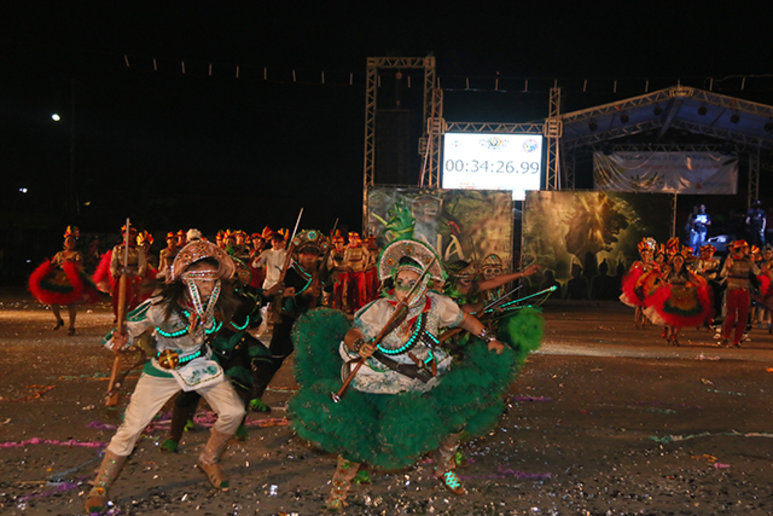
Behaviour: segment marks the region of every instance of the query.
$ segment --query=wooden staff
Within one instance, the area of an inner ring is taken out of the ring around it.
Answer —
[[[409,302],[420,286],[432,266],[436,260],[434,256],[432,260],[407,295],[399,302],[390,318],[385,325],[371,343],[374,346],[378,345],[387,335],[399,327],[407,315],[410,304]],[[336,404],[340,401],[342,396],[357,373],[366,360],[362,356],[357,362],[355,367],[350,373],[343,383],[340,389],[335,393],[331,393],[331,398]]]
[[[126,299],[128,258],[129,242],[129,235],[130,219],[126,219],[124,242],[124,253],[122,263],[121,275],[119,279],[117,313],[117,323],[116,334],[125,334]],[[109,407],[117,405],[118,401],[116,382],[121,363],[121,354],[119,350],[113,350],[115,354],[108,386],[105,405]]]

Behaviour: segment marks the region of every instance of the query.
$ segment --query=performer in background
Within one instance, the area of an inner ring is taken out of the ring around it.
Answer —
[[[713,307],[710,288],[704,279],[691,271],[686,266],[686,256],[691,254],[690,247],[685,247],[679,252],[675,253],[656,281],[654,291],[644,299],[645,308],[643,313],[655,324],[664,326],[662,337],[675,346],[679,346],[679,334],[682,327],[697,327],[705,325],[713,315]]]
[[[479,273],[476,263],[463,260],[458,260],[447,267],[452,272],[443,292],[457,302],[466,313],[478,314],[485,304],[488,291],[498,288],[519,278],[531,276],[539,271],[539,265],[533,264],[522,271],[499,275],[486,279],[478,279]]]
[[[711,225],[711,216],[707,213],[705,204],[701,204],[698,208],[697,212],[693,214],[691,222],[691,238],[690,245],[693,249],[695,254],[699,253],[700,248],[706,244],[707,240],[708,229]]]
[[[147,334],[152,340],[156,355],[146,365],[132,395],[122,423],[109,443],[85,504],[87,512],[104,512],[107,508],[107,491],[115,480],[141,433],[167,401],[180,390],[196,391],[204,397],[218,416],[209,438],[198,458],[198,465],[215,489],[228,490],[228,481],[219,463],[222,454],[245,414],[243,404],[224,375],[221,366],[211,358],[212,353],[207,342],[224,324],[230,324],[236,306],[230,280],[234,272],[233,262],[224,252],[207,241],[190,243],[179,252],[171,268],[166,287],[161,295],[151,298],[129,314],[126,327],[128,334],[109,333],[104,346],[112,350],[126,349]]]
[[[712,244],[707,244],[700,248],[699,259],[693,263],[693,268],[694,272],[706,280],[710,288],[712,296],[712,303],[714,311],[714,317],[711,323],[712,327],[716,322],[716,318],[721,316],[721,311],[723,288],[719,281],[720,261],[714,257],[716,249]]]
[[[165,279],[179,249],[176,244],[177,240],[176,236],[174,232],[167,232],[166,239],[167,246],[159,252],[159,264],[157,277],[160,279]]]
[[[73,336],[76,332],[75,326],[78,304],[93,303],[99,301],[99,293],[94,285],[84,272],[83,267],[83,256],[76,248],[77,240],[72,226],[67,226],[64,235],[63,250],[56,253],[50,260],[46,260],[34,270],[29,279],[28,284],[30,291],[39,302],[50,305],[56,322],[53,329],[57,330],[64,325],[60,310],[60,305],[67,307],[68,317],[68,335]]]
[[[126,305],[128,311],[137,307],[140,302],[139,286],[147,271],[147,258],[144,251],[136,245],[137,231],[134,227],[129,225],[129,236],[128,259],[126,269],[127,278],[126,287]],[[109,269],[112,280],[111,292],[114,317],[118,316],[118,287],[123,265],[125,242],[123,241],[113,247],[111,255]],[[123,236],[127,230],[124,225],[120,231]]]
[[[766,244],[766,230],[767,216],[765,211],[762,207],[760,200],[755,200],[752,206],[747,212],[745,223],[749,238],[751,244],[761,248]]]
[[[333,282],[333,290],[331,298],[331,307],[344,310],[346,297],[345,294],[347,287],[347,274],[345,258],[345,251],[346,249],[345,240],[339,229],[332,235],[331,241],[333,248],[328,257],[327,268]]]
[[[747,322],[750,308],[751,296],[751,289],[750,274],[761,275],[761,269],[749,258],[749,244],[743,240],[736,240],[730,244],[730,256],[725,259],[720,275],[726,282],[726,302],[727,314],[723,324],[721,346],[726,347],[730,344],[729,338],[733,338],[732,345],[740,348]]]
[[[368,251],[363,244],[358,233],[351,231],[348,235],[348,243],[344,252],[344,261],[347,272],[347,297],[349,310],[354,311],[363,306],[366,302],[368,295],[367,285],[365,275],[365,271],[368,261]]]
[[[430,289],[443,284],[444,273],[432,249],[422,242],[407,239],[393,242],[383,250],[378,267],[386,296],[370,303],[357,312],[352,326],[342,312],[329,309],[313,310],[301,317],[294,330],[298,349],[296,360],[296,378],[301,388],[287,406],[290,419],[299,436],[329,452],[339,454],[326,507],[330,510],[343,510],[353,478],[364,464],[390,471],[412,465],[425,453],[433,452],[434,474],[451,493],[462,496],[466,492],[454,470],[456,453],[462,432],[474,437],[486,432],[497,421],[503,410],[502,394],[506,392],[521,359],[538,344],[541,332],[539,316],[532,310],[520,311],[516,322],[504,329],[501,337],[490,332],[474,317],[465,313],[449,298]],[[466,357],[458,363],[441,347],[437,337],[441,329],[459,326],[478,338],[465,347]],[[499,339],[514,336],[513,331],[519,336],[513,348],[506,348]]]
[[[621,286],[622,293],[618,299],[626,305],[635,308],[634,319],[635,328],[643,328],[647,322],[643,312],[644,308],[644,300],[646,296],[643,286],[639,281],[643,275],[656,269],[655,274],[659,273],[659,268],[654,260],[654,255],[656,248],[656,240],[650,236],[642,239],[637,246],[640,256],[640,260],[635,261],[630,267],[627,273],[623,278]]]
[[[271,248],[264,250],[257,258],[253,260],[251,266],[254,268],[265,268],[265,278],[263,284],[263,289],[267,290],[274,286],[279,279],[285,260],[287,251],[286,248],[286,242],[283,234],[279,232],[272,232],[270,238]]]
[[[281,273],[277,283],[264,292],[267,297],[274,296],[269,309],[279,314],[278,321],[274,325],[269,348],[271,353],[271,364],[260,368],[257,374],[250,407],[255,411],[268,412],[269,408],[261,399],[265,390],[284,361],[294,350],[291,334],[293,325],[299,316],[319,304],[323,287],[329,291],[329,278],[319,276],[326,271],[324,265],[317,262],[324,255],[329,245],[327,238],[317,230],[307,229],[299,232],[294,238],[292,244],[294,251],[293,260],[282,278]]]

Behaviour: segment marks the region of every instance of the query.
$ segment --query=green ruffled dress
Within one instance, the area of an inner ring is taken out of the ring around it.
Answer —
[[[508,345],[500,355],[489,351],[483,341],[473,337],[463,348],[460,360],[456,359],[435,388],[425,392],[405,392],[398,394],[371,394],[349,388],[337,404],[330,398],[342,385],[340,373],[343,362],[338,352],[339,344],[351,325],[342,311],[319,307],[298,318],[293,330],[296,352],[295,373],[300,389],[288,404],[288,413],[293,427],[299,436],[326,451],[339,454],[348,460],[367,463],[380,469],[393,470],[412,465],[424,454],[437,448],[448,435],[463,429],[471,437],[479,436],[495,425],[504,410],[504,396],[528,353],[538,348],[543,332],[543,319],[538,309],[526,308],[515,312],[500,324],[499,339]]]

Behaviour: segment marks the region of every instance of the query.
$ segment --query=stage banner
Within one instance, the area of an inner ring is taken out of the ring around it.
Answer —
[[[672,222],[673,197],[666,194],[641,194],[588,191],[528,191],[524,204],[522,235],[522,264],[538,263],[543,269],[543,279],[532,279],[533,290],[556,282],[562,286],[562,296],[575,299],[614,299],[621,278],[632,262],[638,258],[637,244],[645,237],[654,237],[659,244],[669,239]]]
[[[736,157],[713,152],[614,152],[608,155],[601,152],[595,152],[593,161],[594,183],[595,190],[630,192],[733,195],[737,193],[738,161]]]
[[[513,222],[512,191],[430,189],[414,187],[386,186],[376,186],[368,190],[367,203],[367,226],[365,234],[376,235],[379,247],[383,248],[387,242],[408,235],[413,224],[413,238],[423,241],[433,247],[444,262],[452,262],[459,259],[470,260],[479,260],[491,253],[499,255],[505,265],[512,264]]]

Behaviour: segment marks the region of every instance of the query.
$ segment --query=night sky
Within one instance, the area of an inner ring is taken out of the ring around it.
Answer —
[[[393,3],[377,8],[343,9],[332,3],[282,2],[282,8],[239,9],[220,3],[186,2],[181,9],[137,8],[128,3],[95,10],[52,2],[2,8],[0,108],[0,182],[4,225],[2,241],[6,258],[18,247],[56,251],[63,226],[76,223],[84,232],[116,232],[128,215],[140,226],[160,231],[195,225],[208,233],[227,227],[258,231],[264,226],[292,226],[300,206],[305,208],[303,225],[328,229],[338,217],[344,226],[359,231],[362,194],[365,59],[369,56],[436,56],[447,120],[523,122],[547,116],[548,89],[554,78],[565,86],[565,111],[643,93],[643,80],[651,80],[650,90],[681,83],[702,88],[708,77],[727,78],[719,83],[731,94],[770,104],[773,90],[771,49],[765,17],[740,3],[713,2],[651,3],[577,3],[565,9],[530,2],[469,3],[465,9]],[[421,74],[416,70],[402,103],[420,117]],[[734,75],[750,75],[742,96]],[[49,119],[53,111],[62,115],[60,124]],[[589,79],[588,92],[578,89],[583,79]],[[391,107],[385,94],[378,107]],[[615,95],[610,84],[617,78],[619,87]],[[491,91],[498,75],[500,92]],[[36,241],[53,234],[52,243]]]

